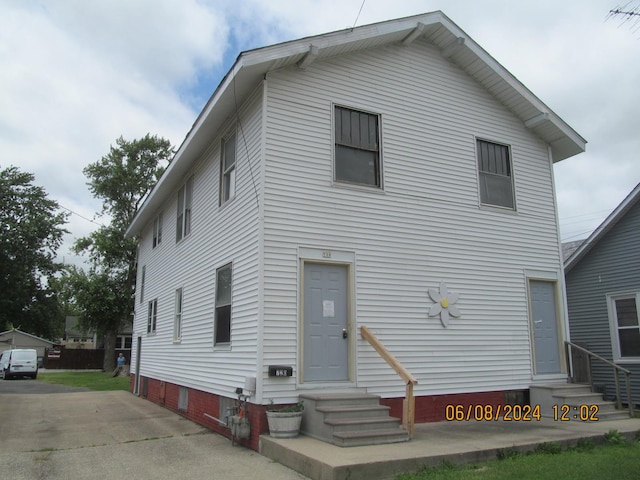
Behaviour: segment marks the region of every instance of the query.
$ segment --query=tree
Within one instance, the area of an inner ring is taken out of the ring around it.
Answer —
[[[31,173],[21,172],[17,167],[10,167],[0,171],[0,330],[4,331],[10,327],[15,327],[32,334],[51,339],[58,337],[62,330],[63,318],[57,303],[57,293],[50,288],[50,282],[63,266],[55,262],[55,255],[62,242],[63,236],[67,231],[62,227],[66,222],[67,215],[59,211],[58,203],[48,198],[43,187],[33,185],[34,177]]]
[[[88,185],[93,195],[102,200],[102,210],[99,215],[109,215],[111,223],[100,228],[89,236],[77,240],[74,247],[77,253],[88,252],[91,265],[88,274],[73,268],[69,272],[75,303],[81,314],[81,322],[84,327],[95,331],[105,339],[105,354],[103,368],[110,371],[115,365],[115,341],[119,330],[131,320],[131,315],[134,310],[134,298],[136,271],[137,238],[125,238],[125,233],[142,203],[162,174],[174,151],[168,140],[147,134],[144,138],[127,141],[121,137],[116,140],[116,146],[111,146],[109,153],[96,162],[88,165],[83,171],[89,180]]]

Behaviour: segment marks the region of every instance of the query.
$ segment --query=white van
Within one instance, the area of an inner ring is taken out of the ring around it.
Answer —
[[[21,376],[27,376],[36,379],[38,371],[37,353],[35,349],[13,349],[2,352],[0,359],[0,370],[2,379],[8,379]]]

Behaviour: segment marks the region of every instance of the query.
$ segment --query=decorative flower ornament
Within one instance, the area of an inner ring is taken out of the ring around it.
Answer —
[[[439,286],[439,291],[433,288],[429,288],[428,291],[429,295],[434,302],[436,302],[430,309],[428,314],[430,317],[440,314],[440,320],[444,327],[448,327],[449,317],[450,315],[454,317],[460,317],[460,313],[458,309],[455,305],[459,297],[458,293],[448,292],[445,282],[441,282]]]

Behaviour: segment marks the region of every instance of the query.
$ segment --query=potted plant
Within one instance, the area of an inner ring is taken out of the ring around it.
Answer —
[[[266,411],[267,416],[270,436],[277,438],[293,438],[298,436],[300,428],[304,406],[303,401],[299,401],[298,403],[277,409],[272,404]]]

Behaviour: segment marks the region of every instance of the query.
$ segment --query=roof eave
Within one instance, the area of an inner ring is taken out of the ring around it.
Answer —
[[[640,199],[640,182],[598,227],[592,233],[567,259],[564,263],[565,274],[575,267],[580,261],[624,216]]]

